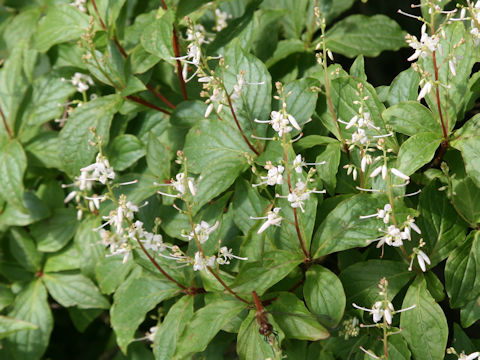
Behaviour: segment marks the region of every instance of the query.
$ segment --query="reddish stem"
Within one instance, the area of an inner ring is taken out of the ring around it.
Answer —
[[[447,137],[448,139],[448,122],[446,125],[444,122],[442,110],[441,108],[440,95],[438,83],[438,68],[436,60],[436,52],[434,51],[433,50],[432,55],[434,68],[435,84],[436,98],[437,108],[438,110],[441,123],[444,139],[448,142]]]
[[[235,113],[230,97],[226,91],[225,91],[228,103],[233,117],[237,127],[239,130],[244,140],[251,150],[252,150],[258,157],[259,153],[253,146],[248,139],[243,131]]]
[[[186,293],[189,289],[174,279],[163,270],[162,268],[156,261],[148,252],[145,248],[141,241],[137,238],[137,241],[140,246],[142,250],[149,259],[154,266],[170,281],[174,283],[179,287]]]
[[[147,84],[146,86],[148,90],[152,93],[158,98],[163,101],[166,105],[172,109],[175,109],[175,105],[174,105],[159,92],[156,91],[154,87],[150,84]]]
[[[295,222],[295,227],[297,235],[298,238],[303,252],[305,256],[305,261],[310,261],[310,256],[305,246],[300,230],[298,221],[298,217],[297,213],[296,208],[292,208],[293,210]],[[291,179],[290,175],[290,171],[286,146],[285,145],[283,146],[285,162],[285,166],[287,173],[287,184],[288,182],[289,193],[292,193]]]
[[[172,109],[175,109],[175,106],[159,92],[155,90],[153,86],[149,84],[146,85],[146,86],[148,90],[152,93],[158,98],[163,101],[166,105]],[[128,55],[123,47],[115,37],[113,36],[112,40],[123,57],[127,59]],[[108,33],[108,30],[99,13],[96,4],[95,0],[92,0],[92,4],[94,8],[101,25],[104,30]]]
[[[156,106],[157,105],[152,104],[147,101],[143,99],[132,95],[130,95],[126,96],[127,99],[133,101],[150,108],[164,113],[168,115],[172,114],[168,111]]]
[[[183,77],[182,70],[182,66],[180,60],[176,59],[177,71],[177,76],[178,76],[181,89],[184,100],[188,99],[186,90],[186,86],[185,81]],[[175,26],[173,26],[173,30],[172,41],[173,46],[174,54],[176,58],[180,57],[180,51],[178,39],[176,32]]]
[[[0,116],[2,119],[3,124],[6,131],[10,140],[13,139],[13,135],[11,130],[8,125],[7,121],[2,109],[1,110],[1,106],[0,109]]]
[[[213,269],[209,266],[207,266],[207,268],[210,272],[225,289],[236,298],[241,301],[247,304],[250,304],[250,302],[245,299],[241,297],[228,286]]]

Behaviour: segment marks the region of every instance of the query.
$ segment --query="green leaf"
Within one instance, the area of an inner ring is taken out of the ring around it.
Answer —
[[[75,93],[76,89],[70,82],[61,80],[62,75],[58,72],[52,71],[35,80],[32,85],[32,91],[25,110],[22,114],[20,129],[26,128],[27,130],[29,126],[38,126],[53,119],[62,117],[63,107],[58,105],[66,103],[68,97]]]
[[[237,339],[237,352],[241,360],[258,359],[266,359],[270,357],[275,353],[272,347],[259,332],[259,326],[255,319],[256,311],[250,311],[248,315],[242,323],[240,327]],[[279,332],[282,330],[278,327],[274,327],[275,331]],[[269,320],[273,327],[273,321]],[[283,332],[279,335],[283,336]]]
[[[23,182],[23,178],[27,165],[27,159],[21,144],[16,140],[12,140],[3,146],[0,150],[0,171],[3,175],[0,179],[0,196],[5,200],[12,203],[14,205],[22,207],[23,203],[23,195],[24,191]]]
[[[234,221],[238,228],[245,234],[249,233],[256,222],[250,219],[250,216],[258,217],[263,215],[268,205],[268,201],[264,198],[260,196],[257,189],[253,187],[246,181],[240,178],[236,183],[233,200]]]
[[[323,165],[316,165],[317,172],[322,180],[325,187],[329,194],[334,195],[337,181],[337,176],[338,169],[340,162],[341,149],[341,145],[339,142],[327,145],[325,149],[315,160],[316,163],[327,162]]]
[[[480,318],[480,297],[477,297],[477,298],[469,302],[461,308],[460,312],[461,322],[462,326],[465,328],[469,327],[476,323]]]
[[[387,100],[390,106],[393,106],[398,104],[404,102],[417,99],[418,91],[418,87],[420,79],[420,75],[411,67],[404,71],[403,71],[397,75],[390,86]]]
[[[232,286],[232,289],[237,292],[243,294],[250,294],[254,289],[261,296],[265,291],[285,277],[298,265],[303,261],[303,258],[297,254],[287,251],[278,250],[266,253],[260,261],[247,263],[242,266]]]
[[[102,257],[97,263],[95,267],[95,273],[98,284],[101,290],[105,294],[110,294],[116,290],[124,281],[126,277],[132,269],[133,265],[133,261],[128,261],[124,264],[122,257],[116,256]]]
[[[17,261],[27,270],[31,272],[36,272],[41,269],[42,263],[42,254],[37,251],[36,245],[33,239],[24,229],[20,228],[13,228],[9,231],[11,235],[9,245],[10,243],[10,250]]]
[[[23,9],[14,17],[10,19],[3,32],[3,37],[8,49],[8,50],[12,50],[20,41],[30,39],[36,28],[38,20],[41,16],[42,12],[40,7],[32,7],[28,9]],[[2,18],[3,22],[5,20]]]
[[[53,253],[47,254],[47,258],[43,268],[43,272],[55,272],[80,269],[80,265],[79,254],[73,243],[71,243],[60,251]]]
[[[322,0],[318,2],[318,6],[320,10],[323,17],[326,18],[327,24],[329,23],[342,13],[347,10],[353,5],[355,0],[335,0],[334,2],[331,0]]]
[[[6,124],[7,124],[11,133],[15,134],[16,127],[15,121],[19,114],[18,113],[27,88],[27,84],[22,65],[24,61],[23,54],[25,46],[24,41],[20,41],[10,53],[3,66],[0,72],[0,106],[5,117]],[[7,138],[7,133],[4,125],[2,126],[0,133],[2,138]]]
[[[462,128],[455,132],[455,140],[451,142],[452,146],[461,151],[465,164],[465,168],[467,173],[479,188],[480,186],[480,116],[477,115],[468,120],[466,124]]]
[[[109,139],[109,130],[112,119],[123,99],[115,95],[109,95],[89,102],[80,107],[76,108],[60,133],[60,146],[63,151],[59,154],[63,164],[65,171],[71,175],[75,175],[79,173],[81,168],[88,165],[92,160],[98,149],[89,145],[89,141],[94,140],[94,137],[90,130],[91,127],[95,128],[97,134],[101,135],[103,144],[107,144]]]
[[[421,190],[418,212],[422,215],[418,220],[418,224],[422,232],[428,251],[427,253],[432,263],[432,267],[444,259],[465,240],[465,234],[467,226],[455,211],[445,193],[437,190],[440,186],[438,181],[434,181],[430,184]]]
[[[399,151],[396,164],[396,168],[405,174],[410,175],[427,163],[432,160],[436,150],[440,144],[442,140],[440,135],[429,133],[419,133],[411,137],[402,144]]]
[[[358,194],[342,202],[332,211],[328,214],[314,234],[312,245],[312,252],[315,258],[335,252],[356,247],[363,247],[368,245],[370,241],[378,237],[379,220],[374,218],[364,219],[360,219],[360,216],[376,213],[379,209],[383,207],[387,201],[383,196],[375,196],[363,194]]]
[[[453,191],[452,204],[460,215],[469,223],[471,227],[475,227],[475,224],[480,223],[480,189],[470,177],[466,177],[458,182],[454,182]]]
[[[318,265],[315,265],[307,270],[306,274],[306,278],[303,290],[305,301],[309,309],[316,315],[325,316],[326,320],[325,323],[330,328],[334,328],[341,321],[345,309],[346,301],[345,293],[341,282],[335,274],[329,270]]]
[[[397,50],[406,45],[404,39],[406,34],[395,21],[383,15],[377,15],[370,17],[362,15],[352,15],[335,24],[326,34],[326,45],[331,51],[336,52],[351,58],[361,54],[372,57],[378,56],[382,51],[389,50]]]
[[[195,312],[192,318],[186,326],[185,330],[179,339],[175,354],[175,359],[180,359],[192,354],[205,350],[207,346],[217,333],[239,313],[245,309],[245,304],[234,299],[235,300],[224,300],[216,301],[207,305]]]
[[[447,260],[445,268],[445,284],[452,308],[457,308],[466,304],[480,295],[480,232],[471,232],[465,242],[454,250],[450,255]]]
[[[83,275],[74,273],[45,273],[42,278],[51,296],[60,304],[65,307],[77,306],[82,309],[89,309],[93,308],[108,309],[110,305],[108,301],[100,292],[93,282],[88,278]]]
[[[26,321],[15,319],[0,315],[0,340],[16,332],[20,331],[29,330],[33,330],[39,328],[34,324]]]
[[[218,69],[223,75],[226,90],[230,96],[238,122],[244,134],[254,147],[259,148],[259,142],[251,138],[251,135],[264,136],[268,126],[265,124],[259,124],[254,122],[255,119],[268,119],[271,108],[271,94],[272,90],[271,83],[271,77],[265,65],[258,59],[254,56],[244,51],[240,46],[239,42],[235,40],[227,49],[224,55],[226,70],[222,67]],[[236,136],[241,139],[241,134],[236,124],[229,108],[225,107],[220,116],[231,126],[235,128]],[[234,86],[238,83],[237,74],[244,73],[245,86],[243,84],[240,96],[234,96]]]
[[[96,0],[96,3],[99,14],[106,26],[110,29],[115,29],[115,23],[120,13],[125,2],[125,0]]]
[[[81,268],[83,274],[89,277],[92,277],[96,274],[94,273],[96,264],[105,256],[105,248],[99,233],[93,230],[94,229],[101,225],[99,217],[90,216],[82,220],[75,235],[74,240],[75,247],[77,250]]]
[[[75,327],[78,331],[83,333],[87,328],[103,311],[102,309],[79,309],[75,307],[69,307],[68,310],[71,319]]]
[[[444,358],[448,335],[448,328],[445,316],[441,308],[434,300],[426,288],[426,283],[422,276],[419,276],[409,288],[403,302],[402,308],[407,308],[416,305],[414,309],[401,313],[400,327],[402,328],[402,335],[407,340],[414,359],[421,359],[442,360]]]
[[[306,23],[307,11],[308,0],[267,0],[263,2],[262,6],[266,8],[273,9],[285,9],[286,11],[285,15],[280,19],[280,21],[284,29],[286,39],[287,38],[292,38],[299,39],[301,34],[304,28]]]
[[[471,74],[473,64],[476,62],[475,52],[475,48],[472,42],[472,37],[468,35],[462,22],[452,22],[451,24],[447,24],[442,28],[444,36],[440,36],[440,44],[442,48],[442,55],[438,50],[436,53],[436,62],[438,65],[438,82],[442,84],[448,84],[448,89],[444,87],[440,87],[440,103],[445,122],[447,112],[449,119],[449,130],[453,129],[457,119],[457,115],[462,112],[468,92],[468,80]],[[438,120],[439,118],[436,95],[436,91],[431,91],[425,98],[430,108]],[[420,57],[418,63],[423,70],[433,74],[435,70],[431,57],[424,58]],[[452,75],[449,66],[439,66],[448,62],[452,57],[457,60],[455,65],[456,75]]]
[[[333,138],[324,136],[316,135],[310,135],[301,139],[297,142],[294,145],[294,147],[297,152],[301,152],[306,149],[313,148],[311,147],[317,146],[333,144],[338,143],[338,140],[337,140]]]
[[[158,304],[164,300],[173,297],[178,293],[179,289],[176,285],[170,282],[148,274],[143,274],[140,270],[135,273],[132,273],[127,281],[122,284],[115,293],[114,298],[114,302],[110,310],[111,319],[111,323],[116,335],[117,342],[121,350],[125,353],[128,345],[133,339],[136,330],[143,321],[147,312],[151,310]]]
[[[25,226],[48,217],[50,213],[49,209],[44,204],[32,191],[26,191],[23,195],[23,206],[15,206],[11,204],[8,204],[0,216],[0,223],[4,225],[15,226]]]
[[[174,305],[169,310],[167,314],[161,323],[159,323],[155,336],[153,346],[153,351],[156,360],[170,360],[174,354],[176,348],[177,342],[185,327],[187,322],[191,320],[194,311],[193,304],[194,296],[184,296],[176,301]]]
[[[365,68],[364,59],[363,55],[358,55],[353,63],[350,68],[350,75],[354,77],[358,78],[364,81],[367,81],[367,76],[365,72]]]
[[[307,309],[302,301],[295,296],[295,294],[284,292],[279,294],[278,298],[273,303],[272,309],[280,314],[274,318],[287,337],[301,340],[318,341],[316,340],[326,339],[330,334],[315,318]]]
[[[25,145],[25,150],[27,154],[29,166],[33,166],[62,169],[62,164],[58,155],[60,153],[59,144],[59,132],[48,131],[43,131],[28,141]]]
[[[269,68],[271,67],[280,61],[295,53],[301,53],[306,51],[304,43],[301,40],[292,38],[294,39],[288,39],[279,41],[275,50],[272,56],[266,61],[265,65]]]
[[[48,11],[46,16],[40,20],[33,39],[35,49],[41,52],[45,52],[52,46],[60,43],[78,39],[83,34],[87,31],[89,24],[89,16],[83,13],[76,8],[68,4],[60,4],[58,5],[48,7]]]
[[[7,284],[0,283],[0,311],[10,305],[14,302],[15,297],[9,286],[5,285]]]
[[[360,100],[358,89],[360,83],[363,87],[363,96],[367,98],[363,103],[363,108],[365,112],[369,112],[372,120],[379,130],[366,130],[367,135],[371,136],[385,134],[389,132],[382,117],[382,113],[386,108],[380,101],[373,87],[368,83],[356,78],[349,76],[342,76],[331,80],[331,95],[332,101],[337,117],[344,121],[348,121],[355,116],[358,116],[358,107],[352,103]],[[321,118],[322,123],[339,139],[338,131],[332,119],[330,112],[324,112]],[[342,125],[340,125],[343,138],[349,139],[353,133],[353,128],[348,130]],[[386,138],[387,144],[396,149],[396,144],[390,138]]]
[[[30,283],[18,294],[12,310],[9,312],[8,316],[17,319],[31,323],[38,327],[37,329],[17,332],[4,339],[4,349],[0,351],[1,357],[7,359],[30,360],[40,359],[48,346],[50,334],[53,327],[53,319],[47,297],[47,292],[40,279],[36,279]]]
[[[379,298],[378,291],[379,293],[378,285],[379,281],[384,277],[388,280],[388,297],[391,302],[399,291],[406,285],[414,274],[408,271],[408,264],[402,262],[387,260],[368,260],[370,261],[356,263],[346,268],[340,275],[341,280],[349,303],[355,302],[359,305],[369,307],[373,305]]]
[[[418,102],[414,101],[407,101],[396,104],[385,110],[382,115],[385,120],[395,131],[411,136],[421,133],[432,133],[440,137],[442,136],[441,126],[436,122],[430,110]]]
[[[141,41],[142,45],[146,51],[160,58],[173,65],[175,64],[173,46],[173,24],[175,15],[173,11],[169,11],[159,10],[152,22],[147,24],[141,37]]]
[[[109,156],[108,157],[111,163],[112,167],[116,170],[122,171],[126,169],[134,164],[146,154],[146,151],[142,142],[138,138],[133,135],[129,134],[122,134],[114,139],[109,147],[108,152]]]
[[[189,171],[200,174],[200,179],[197,184],[198,189],[195,198],[198,209],[200,207],[228,188],[235,180],[248,166],[246,155],[250,153],[249,149],[236,129],[231,126],[224,121],[216,120],[202,120],[199,124],[190,130],[187,136],[184,152],[188,160]]]
[[[167,148],[159,139],[159,138],[152,133],[150,133],[148,139],[146,155],[146,159],[148,167],[152,173],[156,176],[161,179],[166,179],[170,178],[171,167],[170,164],[171,159],[170,157],[170,153]]]
[[[306,123],[311,120],[311,117],[315,110],[318,96],[317,92],[311,90],[314,85],[319,85],[316,80],[309,78],[304,78],[299,80],[295,80],[286,84],[284,89],[286,94],[289,94],[286,99],[287,109],[288,113],[294,116],[298,123],[302,127]],[[278,109],[283,106],[277,102]]]
[[[77,229],[78,223],[76,216],[76,211],[72,208],[58,208],[60,209],[55,209],[51,217],[43,221],[33,224],[31,228],[32,235],[37,241],[38,249],[43,252],[54,252],[59,250],[65,246],[73,237]]]

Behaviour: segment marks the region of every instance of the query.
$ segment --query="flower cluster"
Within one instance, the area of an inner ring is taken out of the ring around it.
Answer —
[[[77,91],[82,93],[87,91],[88,90],[90,86],[94,85],[93,79],[88,75],[83,74],[78,72],[76,72],[70,80],[68,80],[64,78],[60,79],[63,81],[67,81],[72,83],[72,85],[76,87]]]

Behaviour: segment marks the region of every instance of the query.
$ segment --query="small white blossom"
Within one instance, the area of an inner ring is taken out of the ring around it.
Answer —
[[[158,193],[164,195],[174,197],[180,196],[186,194],[186,189],[189,189],[191,195],[196,196],[196,186],[193,178],[187,177],[185,173],[181,172],[176,175],[175,180],[171,179],[169,184],[161,184],[155,183],[155,185],[160,186],[171,186],[180,194],[176,195],[172,195],[158,191]]]
[[[84,92],[88,90],[91,85],[95,85],[91,77],[87,75],[77,72],[73,76],[70,80],[66,80],[65,78],[62,78],[62,81],[68,81],[72,83],[72,85],[76,87],[78,92]]]
[[[283,134],[291,132],[293,130],[292,125],[296,130],[301,130],[301,129],[295,118],[291,115],[284,112],[272,111],[271,114],[271,120],[260,120],[256,119],[253,121],[260,123],[266,123],[271,124],[273,129],[277,132],[280,137],[284,135]]]
[[[96,162],[81,169],[80,168],[81,173],[86,173],[81,175],[84,180],[97,181],[101,182],[102,184],[106,183],[108,179],[115,179],[115,173],[113,169],[110,165],[108,159],[99,153],[96,158]]]
[[[270,163],[272,162],[267,162],[266,166],[264,167],[267,171],[268,169],[267,176],[261,176],[261,179],[265,181],[258,184],[253,184],[254,187],[266,184],[272,186],[274,186],[278,184],[283,184],[283,177],[284,167],[280,165],[279,166],[275,166]]]
[[[365,308],[357,305],[353,302],[352,306],[358,309],[368,312],[372,315],[374,323],[378,323],[383,317],[389,326],[391,324],[393,315],[402,312],[410,310],[416,307],[416,305],[411,306],[407,308],[399,310],[395,310],[392,303],[387,300],[382,301],[378,301],[373,305],[371,309]]]
[[[220,31],[227,27],[227,19],[232,17],[231,16],[231,15],[225,12],[224,12],[217,8],[216,10],[215,8],[215,28],[214,26],[215,31],[219,32]]]
[[[217,262],[221,265],[228,264],[230,264],[230,260],[234,258],[241,260],[247,260],[249,259],[245,257],[241,257],[234,255],[233,256],[232,249],[229,249],[225,246],[220,248],[219,253],[217,258]]]
[[[204,257],[199,251],[195,253],[195,256],[193,266],[193,270],[196,271],[202,270],[206,268],[206,267],[210,267],[214,266],[215,262],[215,255]]]
[[[213,226],[210,226],[207,222],[203,221],[201,221],[201,223],[196,225],[195,227],[195,231],[192,231],[190,234],[186,235],[181,234],[183,235],[181,236],[188,238],[188,240],[191,240],[195,238],[195,234],[197,236],[197,240],[202,244],[206,242],[209,238],[209,235],[218,228],[219,224],[218,220]]]
[[[383,209],[378,209],[378,212],[372,215],[360,216],[360,219],[364,219],[368,218],[375,217],[379,219],[383,219],[383,221],[386,225],[387,224],[389,223],[390,215],[392,211],[391,205],[389,203],[385,205]]]
[[[392,168],[390,169],[391,173],[400,178],[404,180],[409,181],[410,179],[411,178],[399,170],[395,168]]]
[[[260,234],[265,231],[268,227],[273,226],[279,226],[281,225],[282,217],[278,215],[281,209],[281,208],[277,207],[270,211],[269,211],[265,217],[250,217],[250,219],[258,220],[263,219],[264,219],[268,220],[264,223],[262,225],[257,232],[257,234]]]
[[[75,7],[81,11],[81,12],[86,13],[87,10],[85,6],[86,4],[86,0],[75,0],[74,2],[70,3],[70,5]]]
[[[469,360],[480,359],[480,352],[475,352],[468,355],[467,355],[463,352],[459,355],[458,360]]]
[[[414,61],[420,57],[425,58],[428,54],[433,52],[437,50],[441,51],[439,42],[440,40],[437,35],[428,36],[426,32],[426,24],[423,24],[421,30],[421,37],[419,42],[415,36],[409,35],[406,36],[406,41],[410,47],[411,47],[415,50],[414,54],[410,56],[407,60],[410,61]]]

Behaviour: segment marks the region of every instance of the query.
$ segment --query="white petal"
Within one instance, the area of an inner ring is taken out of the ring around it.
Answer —
[[[406,175],[397,169],[393,168],[391,168],[391,172],[396,176],[401,178],[405,180],[410,180],[410,177]]]

